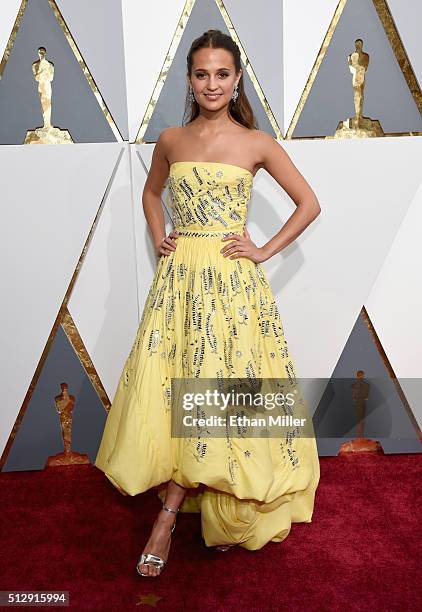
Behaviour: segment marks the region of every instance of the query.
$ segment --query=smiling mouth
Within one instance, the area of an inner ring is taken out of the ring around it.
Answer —
[[[221,95],[223,94],[204,94],[205,96],[206,97],[212,100],[215,99],[216,99]]]

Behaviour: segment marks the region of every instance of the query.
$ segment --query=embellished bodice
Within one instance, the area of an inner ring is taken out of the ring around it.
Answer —
[[[250,199],[253,182],[253,176],[247,169],[229,164],[214,162],[181,161],[172,163],[170,167],[169,179],[170,199],[169,204],[175,229],[179,231],[187,230],[198,233],[213,232],[242,232],[246,224],[247,214],[247,206]]]

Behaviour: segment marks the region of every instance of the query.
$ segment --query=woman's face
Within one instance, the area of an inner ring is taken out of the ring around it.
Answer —
[[[202,48],[194,52],[192,60],[192,69],[190,81],[194,94],[196,100],[200,106],[208,110],[218,110],[228,104],[232,96],[235,85],[239,80],[241,76],[242,70],[236,75],[235,71],[234,58],[230,52],[224,49],[216,48]]]

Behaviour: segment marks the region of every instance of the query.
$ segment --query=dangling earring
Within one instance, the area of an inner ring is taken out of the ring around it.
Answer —
[[[190,85],[188,92],[187,98],[189,103],[193,103],[195,100],[195,99],[192,87]]]
[[[237,99],[239,94],[238,91],[238,84],[236,83],[232,96],[232,99],[235,103]]]

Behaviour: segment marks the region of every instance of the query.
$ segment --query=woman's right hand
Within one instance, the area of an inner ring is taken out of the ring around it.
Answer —
[[[163,238],[161,242],[156,247],[156,254],[158,258],[162,255],[169,255],[176,250],[176,244],[175,239],[179,236],[177,230],[173,229],[167,237]]]

